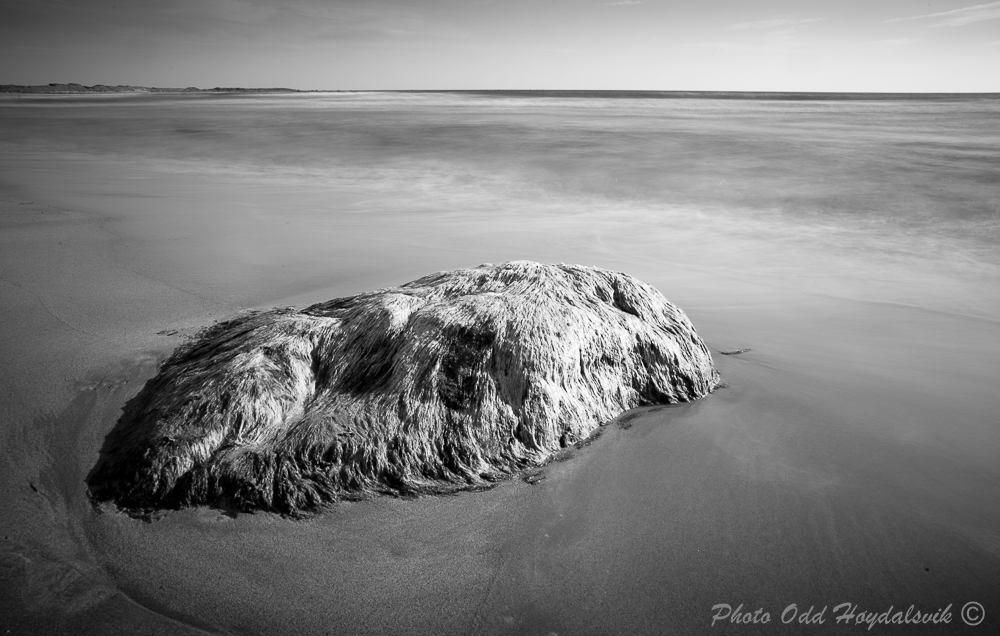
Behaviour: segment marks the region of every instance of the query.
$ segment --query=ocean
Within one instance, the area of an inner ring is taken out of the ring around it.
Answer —
[[[820,293],[925,306],[997,318],[1000,299],[979,293],[1000,281],[1000,103],[996,96],[862,99],[748,99],[602,93],[373,93],[270,95],[130,95],[3,98],[0,143],[43,162],[75,161],[77,178],[64,189],[78,204],[81,187],[101,205],[154,187],[202,213],[186,229],[231,240],[221,209],[239,205],[244,223],[281,223],[308,228],[309,237],[279,232],[268,240],[292,242],[296,259],[315,259],[315,268],[334,278],[345,264],[371,259],[379,269],[406,253],[456,253],[454,258],[433,257],[434,265],[454,266],[525,257],[638,267],[644,271],[695,270]],[[268,267],[289,256],[276,245],[242,244],[224,246]]]
[[[0,503],[3,507],[0,600],[11,598],[12,616],[37,632],[294,633],[660,634],[710,632],[717,605],[770,614],[771,624],[725,625],[742,633],[775,633],[787,608],[830,607],[816,633],[850,630],[832,616],[843,602],[866,611],[951,609],[950,629],[961,629],[966,603],[985,604],[987,631],[1000,615],[1000,420],[1000,96],[471,91],[43,96],[0,96],[0,401],[3,415]],[[168,353],[199,328],[245,309],[308,304],[416,279],[435,271],[518,259],[574,263],[623,271],[653,285],[686,312],[712,352],[727,387],[694,404],[646,411],[627,428],[615,427],[532,486],[514,479],[484,493],[346,503],[307,521],[203,509],[171,511],[150,524],[89,505],[84,482],[119,414]]]

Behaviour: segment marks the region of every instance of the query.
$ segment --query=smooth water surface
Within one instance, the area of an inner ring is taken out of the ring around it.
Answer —
[[[289,95],[0,96],[0,417],[1,599],[17,603],[8,623],[34,633],[317,633],[650,634],[711,632],[712,606],[721,602],[779,613],[787,606],[856,603],[864,610],[952,608],[954,614],[968,600],[985,604],[988,631],[1000,615],[1000,419],[1000,98],[989,96],[882,99],[670,99],[632,94],[321,93]],[[248,307],[306,304],[418,278],[433,271],[522,258],[620,269],[655,286],[690,315],[729,386],[694,404],[649,411],[556,466],[534,487],[516,480],[479,494],[342,504],[315,520],[294,521],[267,515],[229,517],[213,509],[180,510],[150,524],[89,507],[83,483],[123,405],[155,371],[157,361],[199,327]],[[775,633],[772,626],[732,626],[731,633]],[[830,624],[814,633],[863,630]]]
[[[676,267],[709,271],[739,279],[860,298],[893,301],[997,317],[1000,305],[981,291],[997,284],[1000,263],[1000,98],[861,101],[800,101],[493,96],[479,94],[323,93],[296,95],[168,95],[4,98],[0,105],[0,134],[8,180],[24,184],[59,160],[75,163],[52,194],[112,211],[144,198],[152,216],[173,216],[156,205],[182,201],[183,227],[168,219],[144,219],[162,233],[206,236],[205,249],[228,250],[241,265],[269,267],[293,253],[333,276],[361,260],[390,262],[400,250],[422,252],[456,251],[469,256],[441,260],[452,266],[475,264],[479,253],[501,261],[527,254],[591,264],[630,263],[659,277]],[[239,226],[276,226],[263,245]],[[324,244],[344,257],[322,254]],[[42,166],[23,161],[36,155]]]

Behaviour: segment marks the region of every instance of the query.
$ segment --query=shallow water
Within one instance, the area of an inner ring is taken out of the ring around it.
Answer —
[[[51,195],[113,213],[138,204],[148,207],[149,230],[179,238],[203,236],[204,249],[225,250],[242,265],[265,270],[293,255],[332,275],[361,263],[408,277],[421,271],[429,253],[452,252],[448,265],[526,256],[640,268],[683,280],[694,270],[849,297],[901,302],[1000,317],[998,300],[982,292],[1000,281],[1000,99],[829,101],[515,97],[456,94],[330,93],[275,96],[187,95],[3,98],[0,144],[18,160],[3,162],[7,179],[25,185],[36,170]],[[68,162],[55,192],[46,178],[54,159]],[[413,261],[392,266],[400,251],[415,253]],[[38,156],[42,166],[25,163],[25,156]]]
[[[869,610],[916,603],[922,607],[998,598],[1000,529],[1000,394],[1000,98],[765,100],[485,94],[328,93],[299,95],[175,95],[0,98],[0,181],[9,202],[0,224],[4,438],[0,502],[7,510],[0,561],[24,607],[17,620],[58,607],[65,632],[183,631],[186,626],[251,633],[350,631],[357,633],[608,633],[624,626],[638,634],[706,629],[715,603],[751,603],[780,612],[788,603],[859,602]],[[488,493],[343,506],[320,520],[293,522],[264,515],[231,519],[209,509],[175,513],[152,525],[89,510],[82,483],[121,407],[184,333],[243,308],[308,303],[414,279],[431,271],[521,258],[597,265],[627,272],[655,286],[686,311],[713,352],[749,347],[749,354],[715,359],[730,386],[698,404],[645,415],[553,468],[539,486],[511,483]]]

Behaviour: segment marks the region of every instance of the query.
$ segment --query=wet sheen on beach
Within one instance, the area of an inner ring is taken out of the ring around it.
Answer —
[[[739,633],[773,633],[784,608],[856,603],[862,611],[954,609],[974,600],[986,605],[986,630],[1000,613],[988,603],[1000,596],[1000,393],[1000,180],[1000,100],[988,97],[893,100],[654,99],[587,94],[322,93],[295,95],[180,95],[0,97],[0,404],[0,506],[0,598],[15,607],[12,629],[85,633],[305,633],[646,634],[708,630],[717,603],[770,611],[772,625],[739,625]],[[245,309],[308,304],[408,281],[431,272],[518,259],[584,264],[627,273],[654,286],[689,316],[728,386],[693,404],[644,410],[528,483],[514,479],[482,493],[344,503],[308,521],[195,508],[145,523],[87,501],[85,479],[122,410],[169,352],[199,328]],[[830,620],[811,631],[845,632]]]

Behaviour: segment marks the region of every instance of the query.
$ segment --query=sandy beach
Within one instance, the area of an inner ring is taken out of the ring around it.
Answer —
[[[0,153],[0,507],[0,631],[6,634],[519,634],[804,633],[799,624],[781,625],[784,610],[828,607],[825,624],[809,625],[810,634],[866,631],[835,622],[834,606],[849,603],[866,612],[951,609],[951,623],[912,628],[912,633],[990,633],[1000,622],[1000,392],[1000,314],[992,271],[963,277],[946,267],[906,280],[909,255],[894,260],[865,281],[868,260],[852,269],[825,267],[842,257],[819,251],[795,264],[808,247],[778,242],[775,257],[740,274],[739,262],[760,238],[740,231],[708,244],[679,226],[676,246],[643,234],[628,216],[609,216],[596,207],[591,220],[495,212],[492,201],[463,200],[468,190],[374,191],[239,173],[207,172],[162,156],[120,157],[13,143]],[[549,466],[537,485],[513,479],[485,492],[339,504],[325,514],[306,520],[196,508],[169,512],[149,523],[89,503],[84,482],[121,410],[171,350],[201,327],[245,309],[306,304],[411,280],[433,271],[522,258],[546,262],[576,262],[627,272],[653,285],[686,312],[710,348],[727,387],[694,404],[641,409],[571,458]],[[769,612],[770,624],[711,623],[717,603]],[[986,607],[986,621],[973,630],[958,614],[970,600]],[[472,209],[491,212],[488,222],[460,214]],[[907,633],[878,625],[871,633]],[[736,357],[718,352],[750,348]]]

